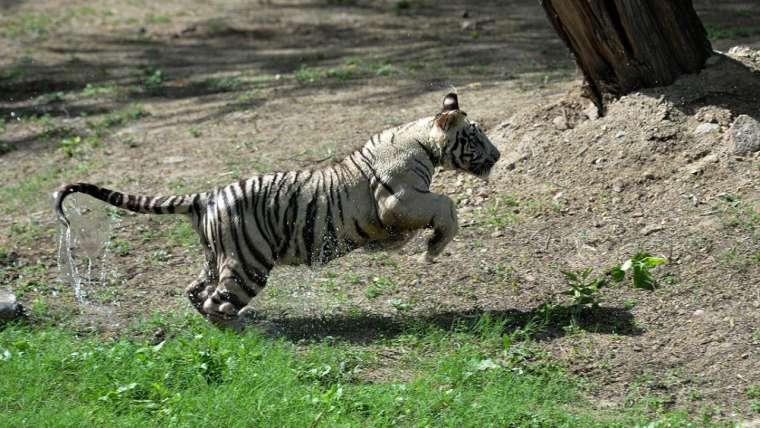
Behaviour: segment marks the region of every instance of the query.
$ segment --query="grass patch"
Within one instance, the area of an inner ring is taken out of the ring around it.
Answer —
[[[199,239],[191,224],[185,219],[177,219],[174,225],[169,230],[169,236],[172,243],[186,248],[190,248],[199,246]]]
[[[113,95],[118,92],[118,86],[111,84],[99,85],[95,85],[88,83],[85,87],[81,92],[81,96],[86,98],[99,97],[105,97]]]
[[[353,79],[368,78],[375,76],[387,76],[397,74],[399,70],[387,61],[378,61],[372,60],[366,61],[359,58],[352,57],[345,60],[342,64],[335,67],[324,68],[302,65],[294,74],[295,79],[300,82],[314,82],[323,79],[332,79],[340,81],[344,81]]]
[[[708,38],[712,40],[729,39],[733,39],[751,37],[760,34],[760,26],[723,26],[711,25],[707,24],[706,29],[708,34]]]
[[[395,338],[382,340],[363,347],[331,339],[297,347],[286,341],[264,339],[253,331],[240,335],[214,329],[198,317],[181,317],[171,320],[156,319],[144,325],[135,337],[107,340],[82,336],[58,327],[33,328],[22,326],[7,326],[0,333],[0,426],[48,426],[53,419],[60,426],[359,426],[375,427],[402,426],[478,427],[483,426],[523,426],[582,427],[643,425],[651,421],[632,408],[609,415],[595,413],[581,396],[579,383],[533,349],[521,330],[505,336],[502,324],[487,317],[467,327],[450,331],[426,325],[412,327]],[[381,364],[377,350],[395,347],[405,350],[397,365],[410,376],[367,382],[364,374]],[[157,343],[139,338],[155,329],[157,323],[172,332],[167,340]],[[664,414],[656,426],[685,426],[688,420],[683,414]]]

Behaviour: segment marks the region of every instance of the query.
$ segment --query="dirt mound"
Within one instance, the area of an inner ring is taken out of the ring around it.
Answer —
[[[532,238],[517,230],[512,239],[533,249],[534,258],[576,269],[588,266],[603,270],[641,251],[666,256],[670,263],[658,272],[660,287],[650,295],[624,288],[608,290],[604,306],[629,308],[640,333],[617,335],[580,334],[564,336],[546,347],[576,370],[594,380],[593,395],[619,402],[654,397],[656,406],[684,405],[697,407],[705,398],[722,404],[718,412],[726,416],[754,414],[743,391],[760,380],[760,253],[760,152],[738,155],[731,128],[734,122],[751,123],[760,119],[760,52],[733,48],[730,54],[713,56],[702,73],[683,77],[672,86],[630,94],[610,104],[604,117],[599,118],[590,103],[574,92],[558,102],[519,113],[491,132],[504,153],[496,185],[520,200],[551,198],[553,209],[534,217],[534,222],[528,225]],[[539,283],[558,288],[555,271],[533,272]]]

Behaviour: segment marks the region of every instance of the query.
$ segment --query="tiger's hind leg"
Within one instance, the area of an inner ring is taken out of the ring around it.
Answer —
[[[194,308],[204,316],[203,306],[204,302],[213,291],[215,287],[205,271],[201,273],[198,279],[192,282],[185,290],[187,296]]]
[[[250,275],[244,271],[237,272],[235,263],[221,269],[218,283],[215,288],[207,289],[207,295],[201,306],[201,312],[214,324],[225,327],[233,326],[241,316],[250,317],[251,310],[244,310],[249,301],[262,290],[266,283],[266,275]]]

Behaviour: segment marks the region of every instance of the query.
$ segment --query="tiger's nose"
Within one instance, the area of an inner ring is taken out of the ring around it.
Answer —
[[[497,150],[495,150],[492,155],[494,164],[495,163],[500,159],[500,152]]]

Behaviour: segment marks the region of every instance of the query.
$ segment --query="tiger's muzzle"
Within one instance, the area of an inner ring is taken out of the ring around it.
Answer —
[[[495,163],[500,159],[500,153],[495,147],[493,151],[489,157],[485,159],[475,172],[477,176],[483,179],[488,179]]]

